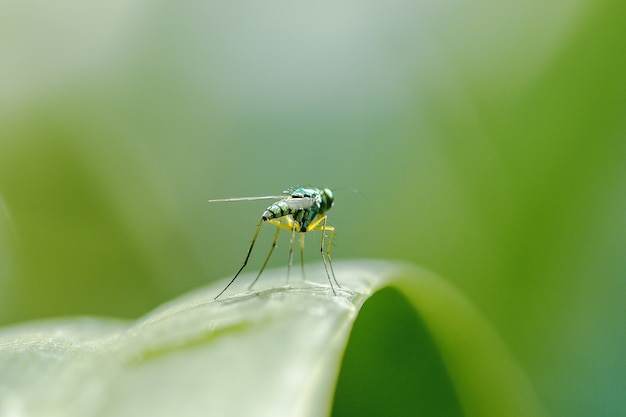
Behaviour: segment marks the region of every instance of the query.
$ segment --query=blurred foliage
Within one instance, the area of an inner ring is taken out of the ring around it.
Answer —
[[[284,2],[237,4],[227,2],[147,3],[138,1],[33,3],[4,1],[0,22],[0,324],[56,315],[88,314],[133,317],[213,277],[231,275],[240,264],[264,204],[207,205],[207,198],[275,194],[292,185],[320,185],[338,189],[330,221],[337,229],[334,258],[365,257],[400,258],[424,265],[455,283],[480,307],[523,363],[554,415],[611,415],[626,407],[620,387],[626,385],[625,342],[622,322],[626,309],[626,192],[626,16],[619,0],[559,0],[552,2],[360,2],[299,4]],[[309,237],[307,259],[318,263],[314,237]],[[271,264],[283,265],[287,258],[284,241]],[[272,234],[265,231],[257,247],[268,246]],[[249,268],[258,267],[263,255],[255,254]]]

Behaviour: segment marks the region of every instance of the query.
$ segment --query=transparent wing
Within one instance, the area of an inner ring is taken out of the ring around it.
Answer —
[[[287,196],[283,195],[279,196],[271,196],[249,197],[230,198],[222,199],[212,199],[208,200],[209,203],[220,202],[234,202],[245,201],[266,200],[270,200],[268,199],[277,200],[282,200],[286,199]]]
[[[302,209],[310,209],[314,203],[314,199],[308,197],[298,198],[293,198],[289,197],[282,200],[291,208],[295,210]]]

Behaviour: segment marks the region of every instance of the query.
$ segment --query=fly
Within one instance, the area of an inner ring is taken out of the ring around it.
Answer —
[[[278,199],[264,211],[258,224],[243,264],[232,279],[226,286],[214,299],[218,299],[233,283],[246,266],[254,246],[263,222],[267,222],[275,226],[276,230],[271,248],[260,270],[248,289],[252,288],[259,278],[266,266],[277,244],[279,233],[282,228],[291,232],[288,266],[288,278],[292,264],[295,234],[299,232],[301,268],[304,276],[304,263],[303,259],[304,243],[304,233],[314,230],[321,231],[321,242],[320,251],[325,269],[332,291],[336,295],[333,280],[337,286],[341,287],[337,281],[333,270],[330,252],[335,229],[327,223],[327,217],[326,212],[334,205],[334,196],[330,189],[299,187],[288,189],[279,196],[247,197],[210,200],[208,202],[228,202]],[[328,243],[324,244],[327,230],[329,232]]]

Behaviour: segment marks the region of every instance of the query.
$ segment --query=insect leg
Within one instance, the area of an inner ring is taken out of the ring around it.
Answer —
[[[232,279],[226,286],[213,300],[217,300],[231,285],[246,266],[253,248],[255,244],[257,238],[263,222],[263,219],[261,219],[258,224],[250,246],[243,264]]]
[[[332,243],[332,239],[334,235],[334,227],[327,225],[327,216],[323,216],[312,222],[308,230],[320,230],[322,234],[320,252],[331,288],[334,294],[336,295],[335,289],[333,284],[331,280],[331,273],[333,279],[339,288],[341,287],[336,279],[330,256],[330,247]],[[328,245],[328,248],[325,252],[325,233],[327,230],[331,232]],[[329,274],[328,265],[330,265],[330,272]],[[322,224],[320,227],[320,222]]]
[[[327,247],[326,256],[327,256],[331,271],[334,280],[337,286],[341,288],[341,286],[336,279],[333,268],[332,261],[330,254],[331,249],[332,245],[332,241],[335,233],[335,228],[331,226],[327,226],[325,223],[324,228],[324,230],[326,230],[330,231],[329,240]]]
[[[249,286],[248,289],[252,289],[252,288],[259,278],[264,270],[277,244],[279,233],[281,228],[277,227],[273,242],[269,252],[263,264],[256,277],[253,281]]]
[[[295,233],[298,229],[298,225],[290,216],[286,216],[282,218],[286,223],[281,222],[280,220],[272,219],[267,220],[267,222],[272,224],[279,228],[285,229],[291,231],[292,235],[291,236],[289,259],[287,273],[287,281],[289,281],[290,269],[292,264],[293,254],[293,250],[295,235]],[[275,244],[278,234],[278,230],[275,237]],[[269,254],[268,257],[269,260]]]
[[[288,220],[291,224],[291,233],[292,231],[290,242],[289,257],[287,271],[287,283],[289,282],[291,266],[292,266],[293,256],[293,251],[294,245],[295,235],[297,224],[296,222]]]
[[[302,279],[305,280],[304,258],[304,241],[305,235],[304,233],[300,233],[300,255],[301,265],[302,275]]]

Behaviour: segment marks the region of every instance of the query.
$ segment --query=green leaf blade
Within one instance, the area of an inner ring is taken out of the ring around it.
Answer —
[[[0,405],[0,414],[86,416],[186,415],[273,416],[325,416],[330,413],[338,374],[352,326],[363,303],[379,289],[391,286],[398,288],[416,309],[436,341],[466,416],[543,416],[543,410],[525,376],[496,335],[466,299],[446,282],[427,272],[406,264],[378,261],[337,262],[334,269],[342,286],[333,296],[321,266],[309,275],[323,279],[315,283],[295,279],[287,286],[283,269],[265,272],[254,291],[245,290],[253,276],[241,276],[221,299],[213,300],[225,282],[200,289],[165,305],[131,324],[101,319],[84,319],[28,324],[0,331]]]

